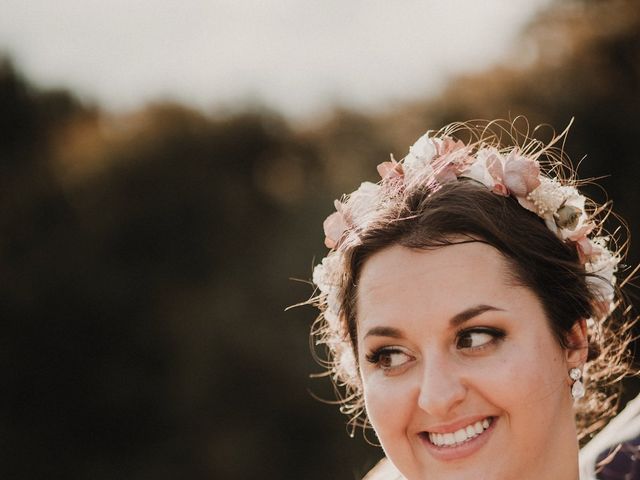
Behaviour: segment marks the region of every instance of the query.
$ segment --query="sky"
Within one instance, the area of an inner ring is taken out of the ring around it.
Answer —
[[[0,51],[10,55],[15,65],[40,87],[68,87],[82,97],[115,112],[134,109],[147,102],[168,99],[207,110],[233,108],[256,104],[273,108],[293,117],[310,117],[337,104],[363,110],[382,109],[404,101],[436,94],[453,75],[481,70],[512,55],[519,34],[532,17],[552,0],[159,0],[2,0],[0,7]]]

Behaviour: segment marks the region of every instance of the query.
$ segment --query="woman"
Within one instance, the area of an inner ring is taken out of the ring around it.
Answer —
[[[328,347],[327,369],[344,392],[342,411],[350,416],[354,425],[371,423],[390,463],[372,474],[371,478],[444,479],[578,479],[578,440],[598,430],[616,406],[611,381],[625,372],[629,322],[615,311],[619,306],[615,275],[623,252],[616,251],[614,239],[606,235],[601,224],[610,212],[581,195],[561,153],[554,146],[566,131],[546,145],[528,138],[505,147],[500,137],[520,138],[513,125],[491,122],[480,125],[455,124],[420,138],[400,163],[393,159],[378,166],[380,183],[363,183],[359,189],[335,203],[336,211],[324,222],[328,254],[314,270],[313,280],[320,292],[312,301],[322,312],[311,334]]]

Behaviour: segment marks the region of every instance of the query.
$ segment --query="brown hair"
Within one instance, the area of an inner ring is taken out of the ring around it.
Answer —
[[[620,378],[629,372],[628,346],[632,321],[628,311],[621,309],[618,290],[617,311],[602,310],[601,305],[611,305],[587,280],[596,274],[586,272],[574,243],[562,240],[549,229],[542,218],[521,206],[515,198],[497,195],[475,180],[462,179],[441,185],[434,184],[416,185],[404,191],[389,193],[383,213],[357,232],[357,241],[341,246],[339,277],[335,282],[339,307],[340,336],[349,344],[357,363],[357,319],[356,302],[359,276],[363,266],[372,255],[395,244],[414,249],[432,249],[463,242],[482,242],[493,247],[503,255],[510,267],[511,282],[528,288],[536,294],[544,309],[554,336],[563,348],[580,348],[585,346],[567,344],[568,334],[577,321],[591,319],[588,330],[589,346],[585,375],[586,395],[576,405],[576,420],[581,440],[599,430],[616,410]],[[341,411],[352,416],[353,423],[366,425],[360,379],[339,374],[342,360],[327,340],[327,323],[322,314],[311,334],[328,345],[330,357],[326,363],[337,384],[346,388]],[[591,204],[592,217],[600,229],[610,211]],[[560,156],[548,161],[557,175],[566,164],[559,163]],[[467,128],[467,132],[480,137],[478,143],[487,144],[486,133]],[[323,311],[327,308],[327,299],[320,296],[311,300]],[[490,138],[496,146],[496,137]],[[550,155],[546,148],[541,152]]]
[[[505,257],[512,268],[512,281],[533,291],[542,303],[552,331],[560,345],[565,348],[581,347],[567,344],[567,336],[574,324],[581,319],[595,318],[598,314],[594,306],[600,301],[588,287],[586,279],[588,275],[578,260],[576,248],[559,240],[537,215],[522,208],[515,199],[496,195],[472,181],[462,181],[445,185],[440,190],[425,198],[423,192],[415,192],[402,206],[398,216],[401,220],[378,224],[360,236],[361,244],[350,250],[346,259],[342,310],[356,358],[357,354],[357,321],[356,302],[358,278],[364,264],[372,255],[392,245],[397,245],[417,249],[431,249],[462,242],[479,241],[494,247]],[[590,336],[585,398],[577,404],[577,423],[582,435],[587,434],[595,428],[598,421],[604,421],[615,405],[616,384],[611,382],[627,370],[624,354],[626,340],[613,332],[613,317],[609,322],[600,324],[600,333],[591,332]],[[602,351],[609,352],[605,359]]]

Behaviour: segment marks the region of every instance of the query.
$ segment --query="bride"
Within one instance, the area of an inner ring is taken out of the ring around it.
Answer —
[[[608,205],[598,206],[578,190],[579,184],[557,144],[567,130],[546,144],[519,134],[514,125],[497,122],[454,124],[419,138],[402,161],[392,160],[378,165],[379,183],[365,182],[354,192],[335,202],[336,211],[323,222],[329,253],[314,270],[313,279],[319,293],[309,301],[321,310],[312,332],[316,342],[327,346],[327,370],[342,391],[342,411],[350,416],[352,425],[372,426],[387,457],[367,479],[431,479],[573,480],[594,478],[596,457],[615,442],[615,432],[601,442],[601,449],[586,456],[579,474],[579,442],[600,429],[616,409],[616,381],[627,372],[630,319],[620,300],[616,274],[624,252],[602,226],[613,218]]]

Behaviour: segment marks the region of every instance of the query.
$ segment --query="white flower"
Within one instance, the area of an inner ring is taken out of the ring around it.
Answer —
[[[595,292],[605,300],[609,300],[613,299],[615,293],[614,288],[616,281],[615,273],[620,259],[617,255],[612,254],[606,245],[608,239],[605,237],[597,237],[591,241],[597,246],[600,247],[601,253],[593,260],[585,264],[585,271],[596,276],[587,277],[587,282]]]
[[[318,286],[318,287],[323,294],[329,294],[332,289],[339,287],[339,272],[341,267],[342,257],[339,253],[334,251],[323,258],[320,264],[316,265],[313,271],[312,278],[313,283]]]
[[[527,195],[527,199],[533,202],[537,210],[538,215],[546,219],[548,215],[551,215],[557,211],[564,202],[566,198],[566,194],[562,185],[556,180],[545,177],[541,177],[539,186]]]
[[[487,160],[490,156],[498,154],[497,150],[485,148],[478,151],[476,156],[477,160],[472,165],[462,172],[461,176],[472,179],[484,185],[489,189],[493,189],[495,182],[487,166]]]
[[[566,199],[561,209],[554,214],[554,219],[559,228],[560,236],[562,240],[565,240],[572,236],[575,232],[579,231],[588,221],[588,217],[585,211],[585,204],[586,198],[578,193],[574,187],[564,187],[568,189],[565,193],[571,194]],[[566,228],[561,228],[562,224],[558,215],[562,209],[571,209],[575,211],[578,216],[577,218],[573,223],[573,229],[570,225]]]
[[[340,308],[340,288],[337,286],[333,286],[327,293],[327,311],[331,313],[336,316],[339,314]]]
[[[332,331],[339,331],[340,327],[339,317],[336,313],[332,312],[330,308],[329,308],[324,311],[323,315],[327,324]]]
[[[404,165],[405,175],[411,177],[418,173],[423,177],[429,173],[425,170],[432,170],[430,164],[436,153],[436,148],[428,133],[426,133],[417,140],[409,149],[409,153],[404,159]]]
[[[325,264],[328,257],[324,257],[321,262],[315,266],[313,272],[312,279],[315,284],[319,286],[324,282],[325,270]]]
[[[322,293],[326,294],[330,288],[330,285],[328,285],[326,268],[325,263],[327,257],[325,257],[320,264],[316,265],[313,271],[312,278],[313,283],[319,288]]]
[[[526,199],[533,202],[537,214],[544,219],[548,228],[559,236],[563,241],[573,236],[588,223],[588,217],[585,211],[585,204],[586,198],[573,186],[561,185],[558,180],[541,176],[539,186],[527,195]]]
[[[360,229],[366,228],[370,221],[374,219],[379,201],[379,197],[381,186],[371,182],[363,182],[356,191],[350,194],[344,205],[348,222]]]
[[[339,369],[336,373],[340,379],[349,383],[350,384],[357,384],[359,380],[357,366],[354,355],[353,350],[348,342],[341,342],[340,348],[336,351]]]

